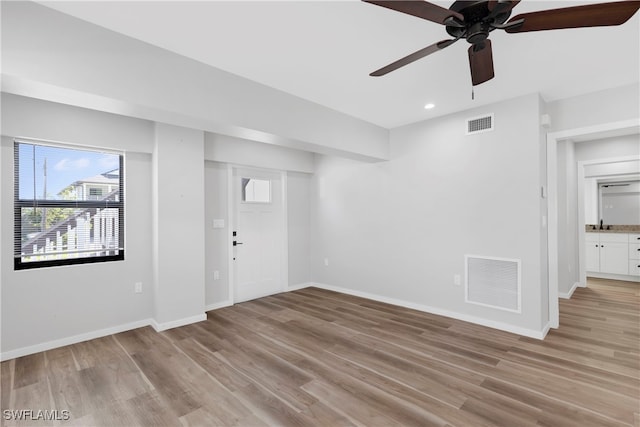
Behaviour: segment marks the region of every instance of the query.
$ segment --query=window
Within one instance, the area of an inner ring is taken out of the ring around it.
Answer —
[[[102,190],[102,188],[89,188],[89,198],[92,200],[97,200],[101,199],[103,195]]]
[[[259,203],[271,203],[271,180],[266,180],[251,178],[242,178],[242,202]]]
[[[120,260],[124,260],[124,215],[123,158],[121,154],[109,153],[42,144],[28,141],[16,140],[14,144],[14,214],[15,218],[14,241],[14,266],[16,270],[53,266]]]

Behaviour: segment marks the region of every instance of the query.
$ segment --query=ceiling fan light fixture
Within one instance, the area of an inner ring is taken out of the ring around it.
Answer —
[[[425,0],[400,1],[396,0],[362,0],[369,3],[437,23],[445,26],[447,33],[454,38],[437,42],[400,59],[370,74],[372,76],[381,76],[444,49],[464,37],[472,46],[468,50],[473,87],[494,78],[494,72],[491,43],[488,37],[490,32],[497,29],[504,30],[508,33],[518,33],[576,28],[614,26],[623,24],[640,10],[640,0],[609,1],[602,3],[565,7],[525,13],[517,15],[509,20],[512,10],[522,0],[457,0],[447,9]]]

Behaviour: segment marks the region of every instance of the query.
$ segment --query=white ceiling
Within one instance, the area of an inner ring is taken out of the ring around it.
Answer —
[[[379,125],[389,128],[526,94],[538,92],[548,101],[638,82],[640,78],[640,12],[622,26],[511,34],[497,30],[491,34],[496,78],[475,88],[475,100],[471,100],[471,86],[467,53],[468,43],[463,40],[444,50],[383,77],[368,77],[371,71],[435,42],[449,38],[443,26],[424,20],[355,0],[344,1],[144,1],[134,2],[58,1],[41,3],[68,14],[216,67]],[[593,3],[588,1],[529,1],[520,2],[513,15],[524,12]],[[436,104],[436,108],[429,110],[422,108],[427,102]],[[447,8],[452,2],[435,1]]]

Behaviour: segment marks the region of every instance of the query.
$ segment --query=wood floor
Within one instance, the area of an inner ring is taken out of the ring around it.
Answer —
[[[588,287],[578,289],[571,300],[561,300],[560,329],[551,331],[543,342],[458,321],[315,288],[277,295],[210,312],[207,321],[160,333],[143,328],[1,363],[3,425],[152,426],[158,425],[249,426],[279,425],[288,426],[394,426],[626,426],[640,424],[640,317],[640,283],[593,280]],[[6,419],[6,409],[69,410],[70,420],[17,422]]]

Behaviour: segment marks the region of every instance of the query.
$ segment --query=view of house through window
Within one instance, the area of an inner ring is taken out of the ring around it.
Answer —
[[[16,269],[117,260],[124,259],[124,211],[122,170],[123,166],[123,155],[41,144],[28,141],[16,141],[14,149],[15,161],[15,229],[14,248]]]
[[[242,202],[263,203],[271,203],[271,181],[267,180],[251,178],[242,178]]]

